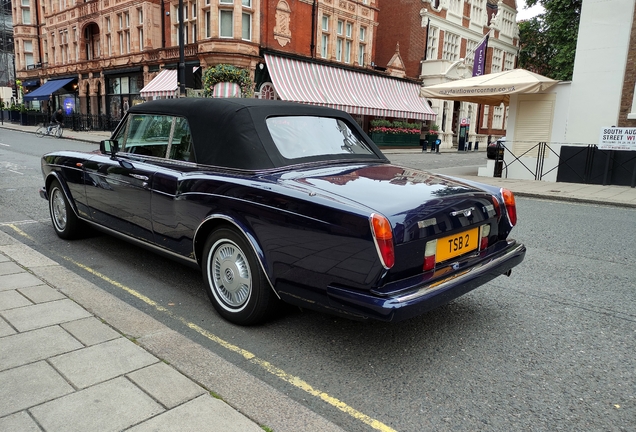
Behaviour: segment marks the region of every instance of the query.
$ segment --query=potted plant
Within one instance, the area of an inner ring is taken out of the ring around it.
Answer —
[[[20,124],[23,125],[27,125],[28,123],[28,114],[26,106],[23,104],[21,104],[20,107]]]
[[[421,125],[418,123],[409,123],[405,121],[391,121],[383,119],[371,120],[370,138],[377,144],[383,146],[419,146],[419,137]]]
[[[20,107],[14,103],[12,103],[10,107],[10,120],[13,122],[19,122],[20,120]]]

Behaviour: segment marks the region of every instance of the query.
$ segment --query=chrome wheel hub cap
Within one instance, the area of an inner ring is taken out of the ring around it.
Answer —
[[[233,243],[228,242],[224,242],[216,248],[211,261],[211,266],[214,289],[222,301],[234,310],[244,305],[249,298],[252,289],[250,269],[247,259],[240,248]]]

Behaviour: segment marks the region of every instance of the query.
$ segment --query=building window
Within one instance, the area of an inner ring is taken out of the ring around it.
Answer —
[[[79,52],[79,41],[77,27],[73,27],[73,33],[74,53],[74,57],[76,62],[80,61]]]
[[[43,61],[46,65],[48,62],[48,56],[49,58],[48,49],[48,42],[45,38],[43,41],[43,47],[44,57]]]
[[[143,28],[139,28],[138,30],[139,42],[139,51],[143,51],[144,47],[144,35]]]
[[[352,31],[353,25],[350,23],[346,23],[346,36],[347,38],[351,38],[352,36]]]
[[[224,4],[233,4],[233,0],[220,0],[219,3]]]
[[[488,128],[489,107],[488,105],[487,105],[485,105],[483,110],[482,127],[483,128]]]
[[[341,37],[337,37],[336,42],[336,60],[338,61],[342,61],[343,47],[344,43],[344,39]],[[337,23],[336,32],[338,36],[342,36],[344,32],[344,23],[342,20],[338,20]]]
[[[345,58],[344,60],[346,64],[351,63],[351,48],[352,44],[351,40],[346,40],[345,43]]]
[[[513,36],[513,32],[515,20],[515,15],[512,11],[504,10],[502,12],[502,17],[501,32],[505,35],[512,37]]]
[[[473,23],[476,24],[482,24],[483,20],[483,14],[484,0],[472,0],[471,9],[471,14],[470,18]]]
[[[30,4],[30,0],[21,0],[22,12],[22,24],[31,24]]]
[[[24,41],[24,59],[25,65],[27,69],[34,64],[33,49],[33,45],[32,41]]]
[[[107,34],[111,32],[111,22],[110,17],[106,17],[105,20]]]
[[[322,31],[326,31],[325,32],[329,31],[329,16],[325,15],[323,15],[322,18]]]
[[[503,127],[504,105],[502,104],[499,106],[494,107],[493,114],[493,123],[492,128],[495,129],[503,129]]]
[[[501,72],[502,68],[502,63],[503,51],[500,49],[494,48],[492,58],[491,73],[494,73]]]
[[[220,37],[225,38],[233,38],[233,10],[220,10],[219,12],[220,20],[219,18],[220,26]]]
[[[328,54],[328,47],[329,35],[327,34],[322,34],[321,41],[321,57],[323,58],[327,58]]]
[[[143,10],[144,9],[140,8],[138,10],[138,24],[142,25],[143,23]]]
[[[323,15],[321,19],[321,28],[323,32],[321,36],[321,58],[328,58],[329,52],[329,23],[330,17],[327,15]]]
[[[365,65],[365,61],[366,45],[364,42],[366,41],[366,27],[361,26],[359,32],[359,38],[360,42],[358,46],[358,65],[363,66]]]
[[[504,64],[504,71],[510,70],[514,69],[514,64],[515,58],[514,54],[512,54],[507,52],[505,53]]]
[[[206,38],[210,38],[211,36],[211,13],[209,10],[205,12],[205,36]]]
[[[444,36],[444,42],[443,46],[442,59],[451,61],[455,61],[459,59],[460,38],[458,35],[448,32],[446,32]]]
[[[242,0],[242,4],[244,7],[248,7],[251,8],[252,6],[252,0]]]
[[[475,51],[477,47],[477,42],[471,40],[467,40],[466,45],[466,51],[465,64],[468,66],[472,67],[474,64],[474,59]]]
[[[429,28],[427,53],[427,57],[425,57],[429,60],[437,60],[438,56],[439,34],[439,28],[431,26]]]
[[[464,1],[462,0],[450,0],[450,2],[449,11],[457,15],[462,15],[463,11],[463,5]]]
[[[251,26],[252,20],[252,15],[248,13],[243,13],[242,16],[242,39],[244,40],[251,41],[252,37],[251,31],[252,32]]]

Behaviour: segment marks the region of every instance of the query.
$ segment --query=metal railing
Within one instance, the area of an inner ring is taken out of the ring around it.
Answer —
[[[554,143],[540,142],[518,155],[513,153],[511,147],[513,142],[503,142],[499,145],[511,155],[512,159],[504,162],[502,153],[496,152],[495,164],[501,163],[507,178],[508,168],[517,162],[537,180],[541,180],[547,175],[556,170],[556,181],[591,184],[614,185],[625,185],[636,186],[636,151],[599,150],[596,144],[578,145],[568,145],[568,143]],[[544,161],[551,153],[558,159],[558,163],[546,171]],[[521,159],[528,156],[536,157],[536,163],[534,169],[529,166]],[[557,153],[549,144],[559,144],[561,152]]]
[[[72,114],[71,116],[67,116],[64,123],[65,127],[68,127],[75,131],[113,131],[117,126],[120,120],[121,119],[110,116],[104,114],[100,115]]]

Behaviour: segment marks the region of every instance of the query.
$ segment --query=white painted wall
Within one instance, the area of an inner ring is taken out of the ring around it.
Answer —
[[[618,121],[623,83],[635,4],[635,0],[583,0],[569,108],[565,141],[571,143],[598,144],[600,127],[616,125]]]
[[[568,113],[570,100],[571,82],[562,82],[551,88],[549,92],[545,92],[546,96],[555,94],[554,113],[548,146],[543,163],[543,173],[548,173],[542,177],[543,181],[556,182],[558,158],[568,125]],[[504,154],[504,168],[502,172],[502,177],[515,179],[534,180],[537,167],[537,157],[529,156],[513,155],[510,150],[514,147],[515,127],[517,121],[519,101],[525,98],[539,98],[540,94],[526,95],[516,95],[511,95],[508,121],[506,150]],[[492,177],[494,173],[494,161],[489,159],[486,167],[478,168],[478,175]]]

